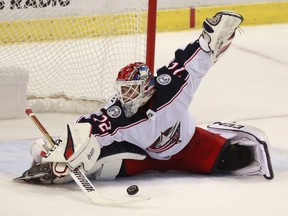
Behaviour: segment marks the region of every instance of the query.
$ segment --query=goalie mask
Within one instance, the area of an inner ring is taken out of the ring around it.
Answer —
[[[118,74],[116,81],[116,87],[119,97],[121,103],[126,117],[130,117],[136,113],[141,106],[142,106],[151,98],[155,91],[155,85],[154,78],[149,69],[148,66],[141,62],[136,62],[128,65],[121,69]]]

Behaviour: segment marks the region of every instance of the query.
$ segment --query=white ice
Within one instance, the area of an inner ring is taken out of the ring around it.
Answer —
[[[216,177],[191,174],[170,172],[166,173],[148,173],[135,177],[105,182],[93,182],[103,196],[120,199],[128,196],[125,189],[132,184],[137,184],[141,190],[136,196],[151,196],[151,200],[123,207],[110,207],[96,206],[90,203],[74,182],[67,185],[45,186],[31,185],[15,183],[12,179],[18,176],[29,167],[31,160],[29,153],[29,145],[31,141],[42,136],[38,130],[28,118],[1,120],[0,125],[0,211],[2,216],[17,216],[23,214],[33,216],[67,215],[72,216],[80,215],[87,216],[91,215],[144,216],[175,215],[188,216],[192,215],[203,216],[266,216],[271,215],[284,216],[288,215],[288,130],[287,126],[288,118],[288,57],[288,24],[262,26],[243,27],[244,33],[237,35],[231,48],[227,53],[212,69],[201,84],[191,106],[191,110],[200,126],[204,128],[207,123],[220,120],[249,124],[260,128],[266,132],[270,140],[270,152],[275,174],[275,178],[271,181],[265,179],[261,176],[243,177],[228,176],[224,177]],[[175,49],[192,41],[199,36],[200,31],[193,30],[184,32],[166,33],[159,33],[157,37],[156,60],[156,68],[172,60]],[[77,115],[53,113],[47,114],[39,113],[38,116],[49,132],[55,136],[59,135],[67,123],[73,122]]]

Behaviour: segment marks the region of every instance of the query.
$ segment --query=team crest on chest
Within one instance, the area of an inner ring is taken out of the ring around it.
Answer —
[[[110,116],[112,118],[118,118],[120,116],[122,111],[121,110],[119,106],[114,106],[110,107],[107,111],[108,116]]]
[[[148,151],[156,153],[160,153],[167,150],[171,148],[175,145],[181,142],[180,137],[180,122],[177,122],[174,126],[167,129],[163,132],[161,132],[161,135],[154,141],[152,145],[150,145],[147,149]]]
[[[157,77],[157,82],[162,85],[168,85],[171,81],[172,79],[170,75],[166,74],[163,74]]]

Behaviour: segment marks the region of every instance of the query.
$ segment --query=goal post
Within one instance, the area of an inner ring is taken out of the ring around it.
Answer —
[[[29,1],[7,1],[0,8],[0,68],[11,67],[23,68],[29,72],[29,81],[27,85],[27,93],[28,105],[38,112],[50,111],[61,112],[76,112],[85,113],[94,112],[115,94],[114,84],[118,71],[127,64],[136,61],[144,61],[153,71],[154,67],[156,22],[157,0],[123,0],[119,1],[109,0],[33,0]]]
[[[156,33],[156,29],[157,9],[157,0],[149,0],[148,8],[147,27],[147,34],[146,53],[146,63],[149,67],[152,72],[154,72],[155,51]]]

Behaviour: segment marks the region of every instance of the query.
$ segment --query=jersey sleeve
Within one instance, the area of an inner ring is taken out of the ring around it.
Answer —
[[[79,117],[76,121],[76,123],[90,123],[92,126],[92,134],[94,135],[98,135],[100,136],[111,132],[112,127],[110,118],[107,114],[107,109],[109,109],[109,108],[117,103],[117,95],[115,95],[115,96],[111,98],[103,108],[101,108],[99,112],[90,114],[91,115],[84,115]]]
[[[193,43],[188,44],[185,48],[176,50],[175,53],[175,57],[170,63],[167,68],[169,73],[174,75],[180,78],[185,80],[189,80],[189,84],[191,88],[192,94],[194,94],[203,78],[207,73],[211,67],[213,63],[212,63],[210,54],[202,50],[198,40]]]
[[[101,130],[101,123],[105,122],[105,120],[101,112],[97,113],[92,113],[94,114],[79,117],[76,123],[90,123],[92,127],[92,134],[98,134],[100,135],[106,132]]]

